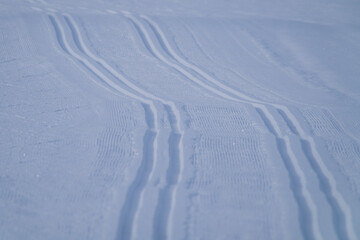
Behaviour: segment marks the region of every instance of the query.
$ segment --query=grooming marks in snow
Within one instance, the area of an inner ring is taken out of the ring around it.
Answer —
[[[116,239],[131,239],[136,229],[136,219],[138,212],[138,210],[143,202],[142,197],[142,193],[148,182],[153,169],[156,156],[157,143],[155,142],[157,134],[158,133],[153,130],[155,125],[154,121],[154,117],[152,112],[148,106],[144,106],[146,121],[148,127],[143,138],[143,152],[142,150],[143,158],[141,164],[137,171],[136,176],[132,183],[130,184],[122,210],[120,215],[120,219],[118,225],[118,229],[116,235]]]
[[[281,156],[285,166],[288,172],[290,180],[292,187],[291,189],[298,205],[299,211],[299,222],[301,226],[303,237],[306,239],[322,239],[318,224],[318,219],[316,206],[309,192],[306,187],[308,183],[306,181],[305,175],[299,164],[297,159],[291,148],[289,138],[281,136],[280,130],[277,123],[267,109],[261,106],[256,108],[256,110],[259,114],[265,125],[271,133],[275,136],[278,150]]]
[[[65,36],[65,32],[62,26],[54,15],[49,15],[50,20],[54,27],[59,44],[64,51],[80,62],[90,71],[109,86],[120,94],[123,94],[141,102],[142,102],[145,113],[146,122],[148,128],[145,133],[143,140],[143,159],[133,182],[130,186],[126,196],[124,205],[120,217],[119,226],[117,234],[118,238],[125,239],[130,239],[134,231],[136,222],[136,217],[142,202],[143,192],[147,182],[148,182],[154,168],[154,163],[156,160],[157,146],[156,139],[159,130],[157,126],[157,111],[153,102],[125,90],[120,87],[114,82],[105,76],[105,73],[100,70],[92,64],[86,58],[81,56],[73,51],[67,41]],[[67,22],[71,27],[73,40],[74,40],[79,51],[87,55],[88,58],[95,57],[91,53],[85,46],[82,41],[80,43],[78,32],[75,33],[74,26],[70,21],[68,16],[66,16]],[[95,60],[99,60],[97,57]]]
[[[303,226],[302,227],[304,237],[310,237],[316,239],[321,239],[321,235],[319,230],[318,223],[317,212],[316,207],[309,193],[306,189],[306,182],[304,174],[298,165],[297,160],[292,152],[281,151],[280,153],[289,171],[290,178],[295,182],[300,184],[300,193],[298,192],[294,193],[294,196],[298,198],[297,201],[299,205],[299,212],[303,213],[306,215],[304,219],[299,222],[303,225],[310,225],[309,227]],[[212,92],[221,97],[238,102],[249,103],[253,105],[259,113],[265,124],[272,133],[278,140],[285,149],[290,149],[288,139],[280,138],[280,130],[276,122],[268,111],[265,106],[257,103],[253,103],[253,99],[247,97],[244,99],[235,98],[225,92],[219,91],[223,85],[195,66],[187,62],[181,58],[174,52],[165,38],[159,27],[146,17],[144,17],[148,22],[152,24],[152,29],[157,32],[158,39],[162,42],[161,46],[165,46],[167,52],[177,61],[182,63],[204,77],[206,80],[210,78],[211,82],[217,85],[220,85],[218,89],[213,88],[200,80],[193,77],[199,85],[204,86],[208,89],[212,89]],[[151,52],[159,52],[151,48]],[[144,37],[149,35],[143,32]],[[232,93],[238,93],[232,90],[231,90]],[[150,46],[155,46],[151,42]],[[147,42],[151,41],[149,37]],[[289,157],[292,160],[288,162]],[[160,55],[163,60],[165,58]],[[244,95],[240,94],[241,98]],[[279,151],[282,150],[279,146]],[[143,31],[146,29],[142,27]],[[251,102],[247,101],[250,99]]]
[[[183,25],[188,33],[189,33],[195,44],[195,45],[204,56],[213,63],[220,68],[221,68],[233,74],[239,79],[245,81],[247,86],[253,86],[258,89],[263,91],[263,93],[272,94],[269,96],[276,96],[276,98],[281,99],[282,99],[288,102],[292,102],[292,100],[284,97],[269,89],[265,88],[260,84],[258,84],[254,81],[249,80],[245,77],[238,71],[237,70],[227,66],[225,64],[213,57],[208,54],[200,42],[192,29],[184,22]],[[232,32],[225,28],[226,31],[229,31],[229,36],[233,38],[237,43],[239,40],[233,36]],[[248,49],[243,47],[239,44],[239,46],[245,50],[252,57],[252,53]]]
[[[177,69],[189,79],[198,85],[220,97],[237,102],[251,104],[258,112],[267,127],[277,140],[278,149],[293,182],[300,184],[300,193],[294,192],[300,211],[304,214],[303,218],[300,222],[302,225],[303,235],[307,238],[322,239],[317,214],[317,208],[310,194],[307,189],[307,183],[304,174],[292,149],[291,143],[287,137],[282,136],[277,123],[272,115],[268,110],[268,106],[275,107],[287,124],[287,125],[299,138],[302,144],[302,150],[307,158],[320,183],[326,187],[322,189],[333,212],[333,220],[334,226],[339,237],[344,238],[355,239],[356,237],[353,227],[351,213],[349,207],[337,189],[336,183],[331,173],[326,166],[316,148],[315,142],[310,135],[306,135],[299,122],[289,110],[286,106],[260,101],[237,91],[227,86],[214,78],[193,64],[180,57],[173,49],[167,40],[165,35],[157,24],[147,16],[141,16],[149,25],[155,35],[163,50],[173,62],[171,62],[158,51],[142,23],[133,16],[127,14],[126,16],[130,19],[137,29],[147,49],[156,57],[168,65]],[[190,69],[203,78],[198,78],[185,69]]]
[[[129,188],[120,218],[117,238],[122,239],[131,239],[136,229],[136,217],[142,204],[142,194],[147,184],[151,178],[156,163],[157,145],[157,137],[159,130],[157,123],[157,110],[153,101],[157,101],[162,103],[167,113],[171,128],[171,132],[169,138],[169,166],[166,179],[168,184],[159,193],[159,202],[156,211],[155,217],[158,221],[162,222],[161,227],[154,227],[154,235],[166,237],[171,234],[171,228],[172,210],[175,204],[176,186],[180,180],[183,166],[183,149],[182,145],[183,133],[181,126],[181,118],[180,113],[174,103],[163,99],[141,89],[113,68],[102,59],[94,55],[85,44],[82,38],[80,31],[71,16],[66,14],[64,18],[70,30],[74,42],[78,49],[86,57],[84,58],[74,52],[67,43],[64,36],[64,32],[52,15],[49,16],[55,28],[60,45],[64,51],[74,57],[82,63],[102,80],[119,92],[142,102],[145,113],[146,121],[148,128],[145,133],[143,140],[143,159],[133,182]],[[132,92],[126,90],[121,88],[113,81],[106,77],[107,71],[114,78],[128,87]],[[89,62],[94,61],[96,65]]]
[[[224,94],[216,89],[211,87],[206,84],[205,84],[198,78],[192,74],[182,66],[167,59],[155,46],[153,42],[145,28],[141,22],[132,15],[128,14],[124,15],[133,23],[139,34],[144,44],[151,54],[155,57],[161,61],[166,65],[178,71],[178,72],[197,85],[201,87],[226,99],[232,100],[236,100],[234,98],[227,96],[229,95]]]
[[[325,164],[317,150],[316,145],[314,139],[310,135],[306,135],[300,124],[295,117],[288,110],[281,107],[278,108],[284,111],[288,111],[284,118],[288,125],[293,127],[296,134],[300,139],[303,151],[305,154],[313,170],[316,174],[319,180],[321,187],[321,189],[325,195],[327,200],[331,207],[333,214],[333,223],[339,238],[344,239],[357,239],[354,229],[352,219],[350,208],[342,196],[337,189],[336,182],[333,176]]]
[[[159,198],[155,212],[153,223],[154,223],[153,234],[153,239],[167,239],[171,238],[172,234],[171,229],[173,221],[173,209],[175,204],[176,194],[176,185],[180,182],[181,178],[181,174],[183,170],[183,147],[182,142],[183,136],[178,119],[180,119],[178,113],[174,113],[171,107],[165,104],[166,113],[167,113],[171,128],[171,132],[168,140],[169,150],[169,158],[170,160],[167,172],[166,173],[166,186],[160,190],[159,194]]]
[[[358,20],[355,16],[359,9],[355,3],[335,1],[330,7],[318,0],[306,5],[297,0],[288,5],[283,1],[236,1],[158,1],[52,0],[26,0],[24,5],[20,0],[3,0],[0,5],[0,130],[0,239],[112,239],[116,240],[145,239],[267,239],[356,240],[360,235],[360,180],[359,99],[355,96],[360,86],[354,79],[360,73],[356,67],[360,50]]]

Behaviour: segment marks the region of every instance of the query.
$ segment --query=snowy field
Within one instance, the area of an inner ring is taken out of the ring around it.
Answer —
[[[188,0],[182,1],[92,0],[0,0],[0,240],[58,240],[197,239],[201,240],[258,239],[288,240],[293,239],[354,240],[360,238],[360,2],[355,0],[254,0]]]

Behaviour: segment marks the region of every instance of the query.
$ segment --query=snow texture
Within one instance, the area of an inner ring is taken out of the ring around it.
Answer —
[[[354,0],[296,0],[292,1],[278,0],[228,0],[143,1],[133,0],[2,0],[0,7],[0,239],[60,239],[112,239],[116,240],[139,239],[304,239],[325,240],[360,239],[360,4]]]

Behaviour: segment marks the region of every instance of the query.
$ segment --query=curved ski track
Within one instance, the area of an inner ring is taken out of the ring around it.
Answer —
[[[124,14],[134,25],[146,47],[152,55],[170,67],[178,71],[188,79],[205,90],[228,100],[252,105],[256,110],[271,134],[275,137],[278,149],[289,175],[293,193],[300,210],[300,222],[303,236],[307,238],[322,239],[318,224],[316,207],[307,188],[306,178],[294,154],[290,140],[287,136],[283,136],[277,123],[268,107],[275,108],[293,134],[298,136],[303,152],[317,176],[333,213],[333,220],[338,237],[342,239],[357,239],[353,226],[350,209],[343,197],[337,189],[335,179],[325,164],[316,148],[315,142],[311,135],[305,132],[296,118],[286,106],[260,101],[246,95],[223,84],[192,63],[180,57],[172,48],[159,26],[152,20],[144,15],[140,18],[149,25],[166,56],[158,51],[142,22],[130,14]],[[171,159],[167,172],[167,186],[159,192],[159,200],[155,216],[153,237],[159,237],[171,236],[171,218],[176,192],[176,185],[180,181],[183,164],[182,147],[183,132],[180,123],[180,115],[174,103],[166,101],[142,90],[125,77],[116,71],[103,60],[94,55],[88,50],[81,37],[80,32],[69,15],[64,15],[65,20],[70,28],[77,50],[73,50],[68,41],[63,27],[55,15],[49,12],[48,16],[55,31],[56,37],[61,49],[74,60],[94,76],[111,90],[142,102],[145,113],[148,128],[144,136],[144,152],[151,152],[152,159],[143,159],[135,179],[128,191],[127,198],[129,213],[125,213],[125,203],[121,216],[129,220],[129,232],[125,233],[119,228],[118,237],[130,238],[136,224],[136,216],[141,204],[142,194],[146,184],[151,177],[156,161],[156,141],[159,130],[157,126],[157,110],[153,101],[158,101],[162,103],[168,116],[171,127],[171,132],[169,138],[169,156],[177,155],[174,161],[179,163],[172,165]],[[130,90],[120,87],[116,82],[123,82]],[[169,206],[162,210],[161,204],[165,205],[170,202]],[[171,173],[175,174],[176,178],[170,177]],[[114,82],[111,78],[117,79]],[[145,149],[146,145],[150,149]]]
[[[157,109],[154,102],[157,101],[161,103],[167,113],[171,128],[171,132],[168,140],[169,150],[169,166],[167,172],[167,183],[164,189],[159,192],[159,200],[157,208],[157,214],[154,218],[163,221],[163,226],[154,228],[154,235],[161,236],[167,236],[171,235],[171,225],[172,215],[176,197],[176,188],[181,178],[183,166],[183,131],[181,125],[181,118],[179,110],[174,103],[153,95],[145,91],[138,87],[125,77],[114,69],[105,61],[91,52],[83,41],[80,30],[70,15],[66,14],[62,15],[71,33],[70,36],[77,50],[73,50],[68,41],[66,33],[63,26],[54,14],[47,14],[55,31],[56,37],[61,49],[73,59],[74,59],[95,76],[113,90],[141,102],[144,109],[147,127],[143,140],[143,157],[135,177],[128,190],[122,210],[120,214],[116,239],[132,239],[135,233],[137,216],[143,201],[143,193],[147,183],[151,178],[156,165],[159,129],[157,123]],[[129,90],[123,88],[116,83],[122,82]]]
[[[250,81],[248,80],[237,71],[223,65],[218,61],[205,52],[202,48],[200,42],[195,35],[193,31],[188,25],[188,24],[183,21],[181,21],[184,27],[189,33],[195,44],[202,54],[209,60],[215,64],[219,66],[222,65],[221,67],[225,70],[232,73],[233,74],[240,79],[253,86],[264,91],[269,93],[273,96],[275,96],[283,100],[285,100],[289,102],[293,102],[299,104],[301,104],[298,102],[290,99],[280,95],[269,89],[264,87],[259,84],[255,83],[254,81]],[[230,35],[234,40],[238,40],[231,35]],[[251,54],[249,50],[247,52]],[[246,48],[241,47],[244,49]],[[229,31],[228,31],[228,32],[232,33]],[[227,30],[229,29],[224,29]]]
[[[134,25],[146,47],[152,55],[170,67],[177,70],[189,80],[218,96],[232,101],[250,104],[256,109],[268,130],[275,137],[279,153],[284,163],[289,175],[292,187],[291,189],[298,205],[300,214],[299,219],[303,236],[305,239],[322,239],[317,213],[317,208],[307,187],[306,177],[292,148],[291,142],[288,137],[282,134],[277,122],[268,108],[271,107],[275,108],[283,118],[290,129],[299,139],[301,143],[303,152],[309,162],[319,181],[323,187],[321,188],[332,210],[333,216],[334,227],[339,238],[342,239],[357,239],[353,226],[350,208],[349,207],[340,193],[337,189],[335,179],[325,164],[316,148],[315,142],[311,135],[306,133],[297,119],[287,107],[277,104],[260,101],[244,94],[225,85],[199,68],[194,64],[187,61],[178,55],[173,49],[160,28],[155,22],[148,17],[144,16],[140,16],[141,20],[128,13],[123,13],[130,21]],[[146,22],[156,37],[156,39],[167,56],[165,56],[157,49],[146,28],[142,21]]]

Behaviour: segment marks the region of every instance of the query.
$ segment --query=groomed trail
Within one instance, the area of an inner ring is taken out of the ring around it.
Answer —
[[[357,66],[360,55],[359,6],[351,2],[334,1],[331,5],[322,2],[250,1],[204,1],[164,2],[91,0],[87,1],[14,0],[0,2],[0,84],[1,88],[0,135],[0,239],[154,239],[274,239],[355,240],[360,238],[360,84],[357,80],[360,70]]]

